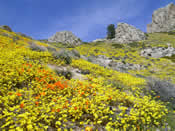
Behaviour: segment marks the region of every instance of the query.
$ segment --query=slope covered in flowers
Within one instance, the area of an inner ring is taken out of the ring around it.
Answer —
[[[47,67],[47,64],[54,64],[58,66],[63,65],[67,66],[63,61],[55,59],[49,51],[41,52],[33,51],[27,47],[30,42],[35,42],[33,40],[19,36],[12,32],[12,33],[0,29],[0,108],[0,130],[19,131],[35,130],[40,131],[49,129],[58,130],[81,130],[114,130],[114,129],[118,130],[122,129],[127,130],[141,130],[164,126],[166,120],[165,117],[168,112],[163,102],[156,100],[160,97],[153,98],[145,92],[146,85],[145,80],[141,78],[137,78],[129,74],[122,73],[101,67],[81,59],[73,60],[70,66],[81,69],[86,69],[90,71],[90,75],[86,75],[89,79],[82,81],[73,79],[68,80],[63,77],[58,77],[54,71]],[[35,41],[38,45],[47,46],[49,45],[36,41]]]

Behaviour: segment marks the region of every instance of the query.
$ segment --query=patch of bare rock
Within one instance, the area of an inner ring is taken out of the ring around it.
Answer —
[[[73,45],[76,46],[82,44],[81,40],[72,33],[73,32],[67,31],[63,31],[59,32],[55,32],[57,33],[55,34],[47,40],[50,42],[59,42],[65,44]]]
[[[154,11],[152,17],[152,23],[148,24],[147,27],[147,31],[148,33],[161,32],[168,32],[174,30],[175,30],[175,5],[172,3],[168,4],[166,7],[160,8]]]
[[[175,54],[175,48],[174,48],[170,46],[166,47],[168,48],[164,47],[157,47],[149,48],[142,50],[141,51],[140,55],[146,57],[160,58],[166,56],[171,56]]]

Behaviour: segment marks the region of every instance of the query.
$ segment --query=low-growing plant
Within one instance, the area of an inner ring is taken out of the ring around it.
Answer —
[[[140,44],[139,42],[133,42],[126,45],[130,46],[128,47],[132,47],[135,48],[141,45]]]
[[[55,52],[52,54],[55,59],[59,59],[64,60],[65,64],[70,64],[72,61],[71,55],[70,51],[67,51],[64,49],[58,52]]]
[[[112,44],[113,47],[117,48],[121,48],[125,47],[121,44],[119,44],[115,43],[117,44]]]
[[[48,51],[52,52],[56,51],[56,49],[52,47],[49,46],[47,47]]]
[[[161,58],[165,58],[171,60],[173,62],[175,62],[175,54],[171,55],[173,56],[165,56]]]
[[[47,48],[43,46],[38,45],[32,42],[29,42],[29,48],[34,51],[47,51]]]
[[[72,77],[72,72],[69,70],[63,71],[65,70],[55,70],[56,74],[61,77],[62,76],[63,76],[67,79],[70,80]]]

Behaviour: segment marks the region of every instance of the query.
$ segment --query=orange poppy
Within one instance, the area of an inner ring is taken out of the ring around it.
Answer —
[[[160,96],[155,96],[158,98],[160,98]]]
[[[86,103],[87,106],[89,104],[87,100]]]
[[[39,99],[40,97],[40,95],[39,95],[35,97],[35,99]]]
[[[22,96],[22,94],[18,93],[15,94],[18,96]]]
[[[55,112],[55,109],[52,109],[52,112]]]
[[[57,112],[60,112],[60,109],[57,109]]]
[[[75,110],[77,110],[77,107],[74,107]]]
[[[40,102],[36,101],[35,104],[38,105],[39,103]]]
[[[92,128],[93,127],[87,127],[86,126],[85,131],[93,131]]]
[[[24,107],[24,103],[21,103],[20,106],[20,108],[23,108]]]
[[[42,95],[43,95],[43,96],[47,93],[43,92],[39,94]]]
[[[9,95],[12,95],[12,93],[9,93]]]

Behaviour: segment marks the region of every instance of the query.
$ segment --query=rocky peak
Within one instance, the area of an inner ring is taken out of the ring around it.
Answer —
[[[160,8],[154,11],[152,17],[152,23],[147,25],[147,31],[148,33],[159,32],[168,32],[174,30],[175,30],[175,5],[172,3],[168,4],[166,7]]]
[[[111,40],[114,41],[118,43],[131,43],[135,41],[139,41],[147,39],[146,38],[146,37],[145,33],[138,29],[133,26],[130,25],[126,23],[118,23],[117,27],[115,31],[116,34],[114,39]]]
[[[56,34],[49,38],[48,41],[51,42],[60,42],[65,44],[76,45],[80,45],[81,44],[81,40],[75,36],[72,32],[68,31],[63,31],[61,32],[56,32]]]

